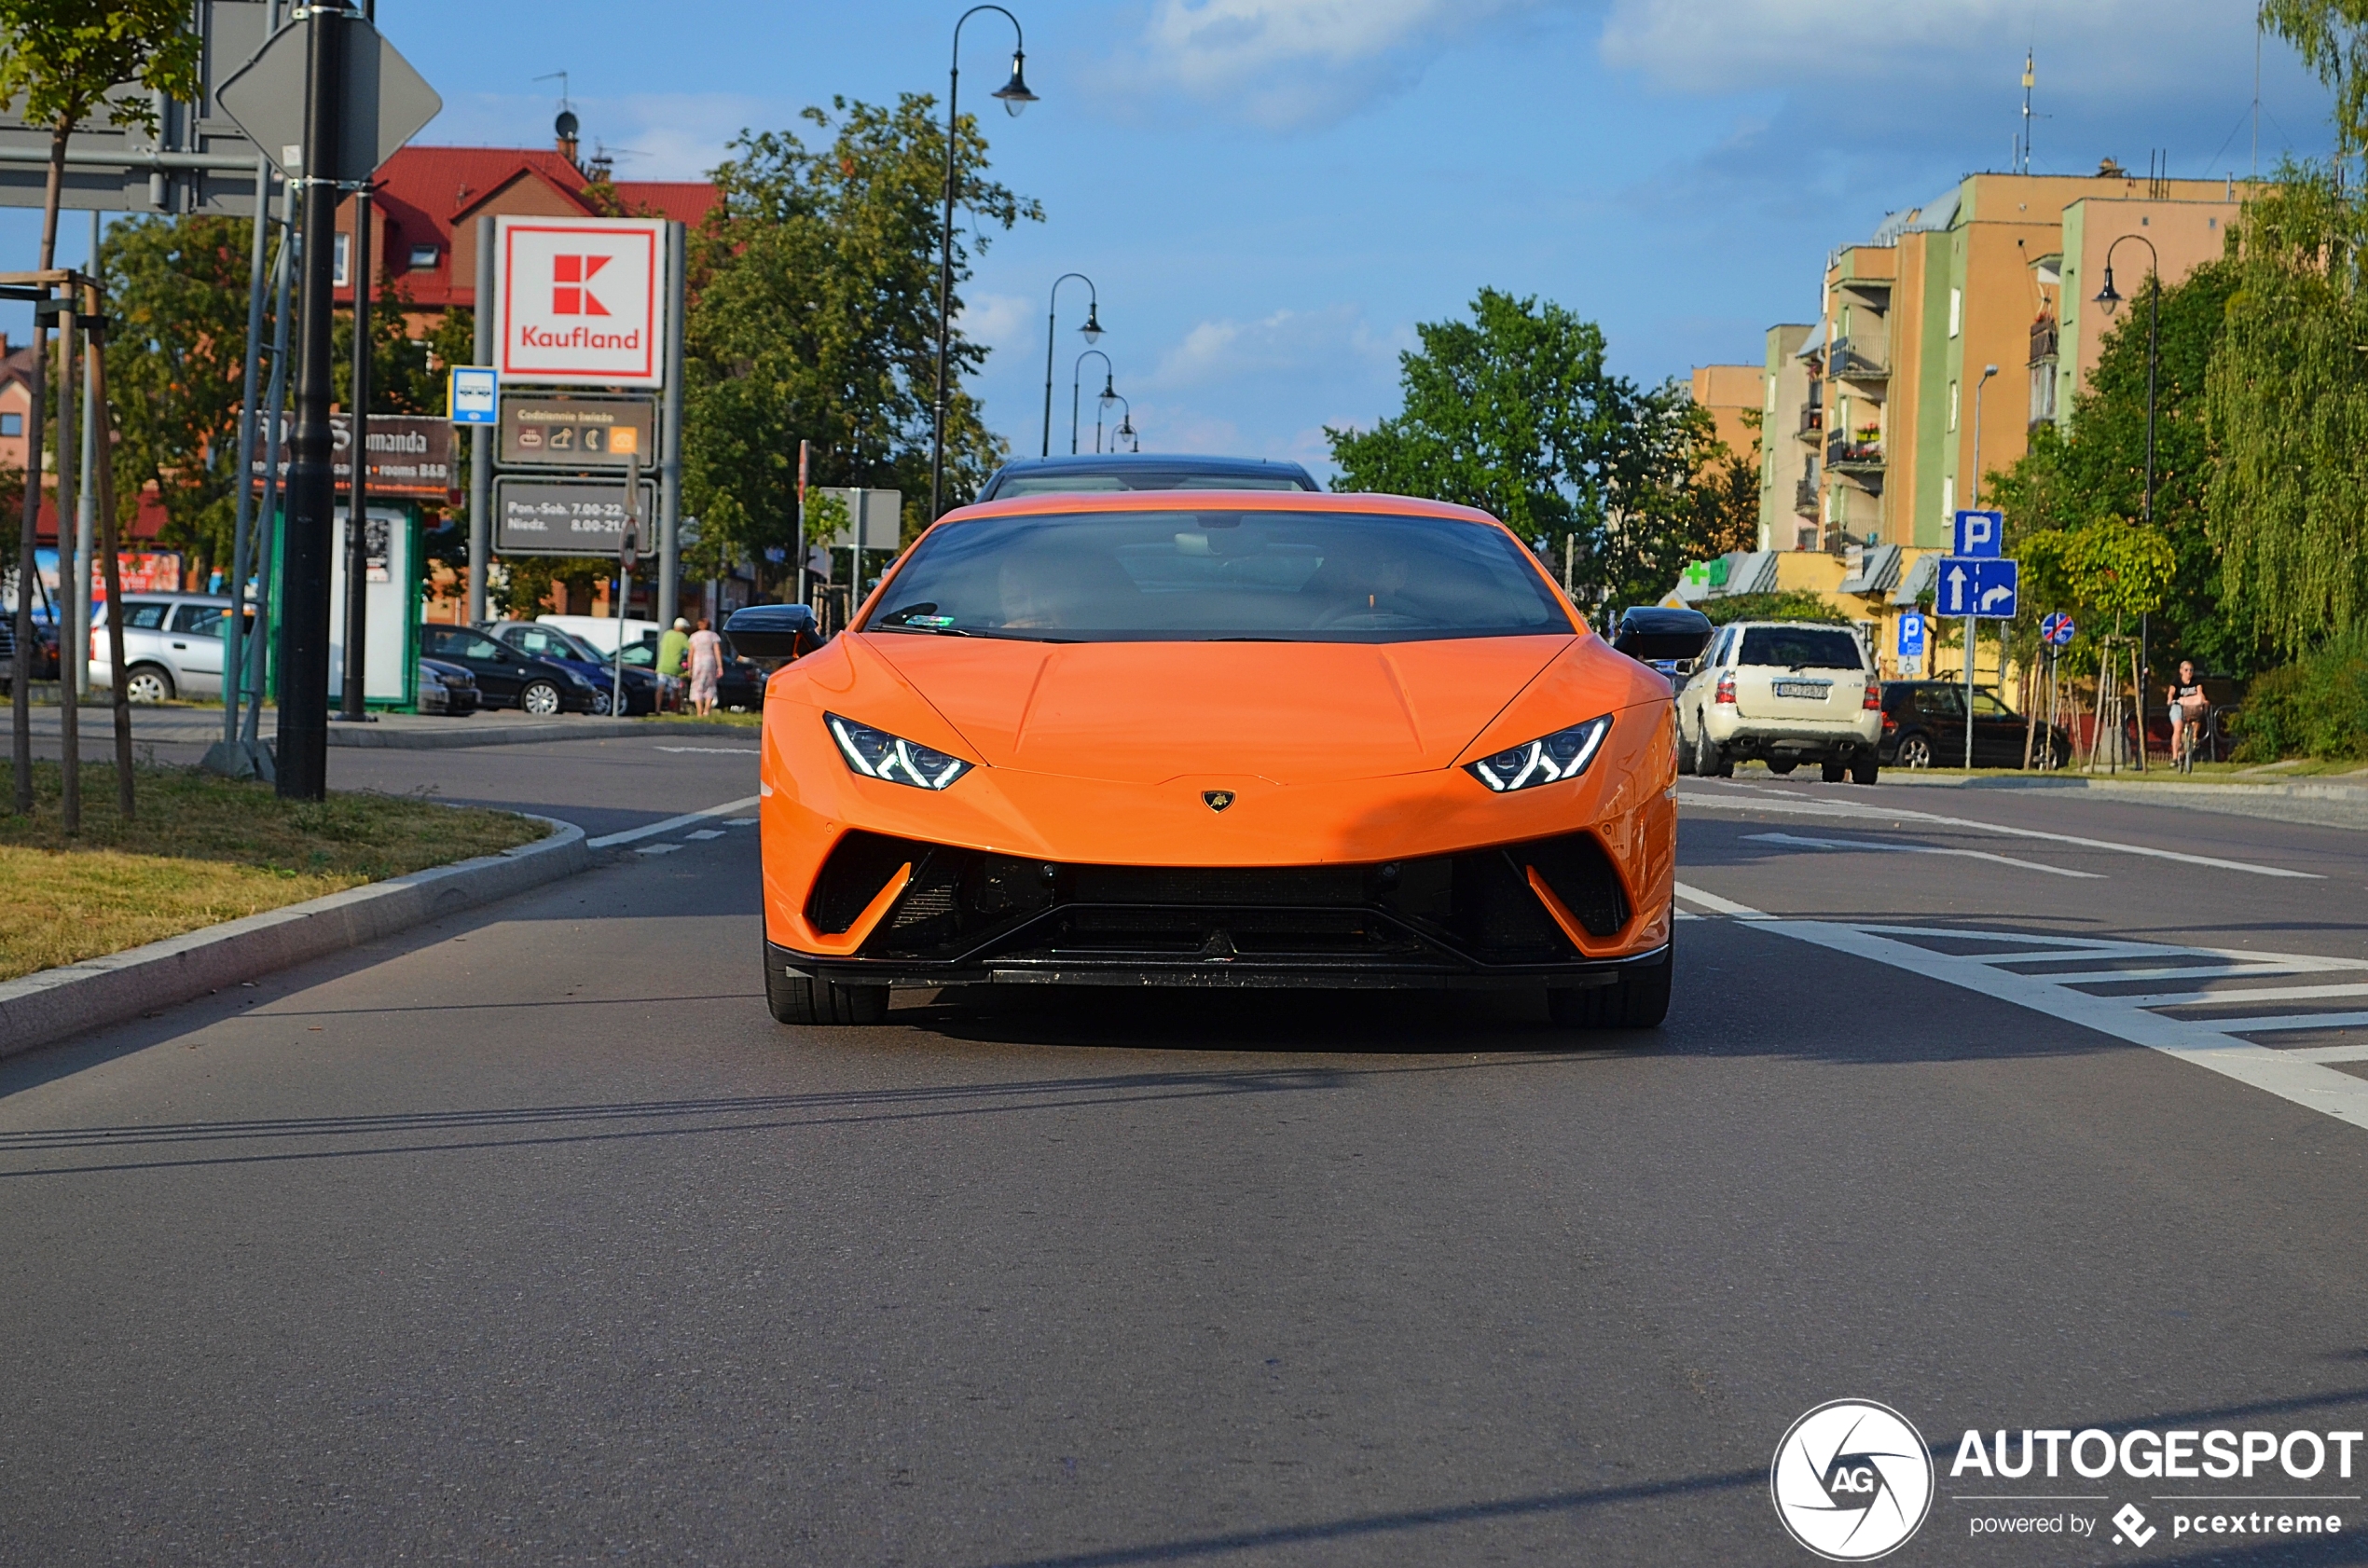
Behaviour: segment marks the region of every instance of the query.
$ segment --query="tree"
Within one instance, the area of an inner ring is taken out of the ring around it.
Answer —
[[[200,39],[190,27],[191,9],[185,0],[0,0],[0,101],[21,103],[26,122],[49,128],[50,144],[39,267],[52,268],[65,154],[72,135],[104,102],[108,124],[157,132],[154,98],[141,93],[108,99],[116,88],[135,83],[158,96],[186,100],[198,96]]]
[[[166,515],[162,542],[196,556],[200,580],[230,554],[237,491],[245,466],[236,451],[246,334],[252,229],[248,219],[195,215],[129,218],[107,228],[99,258],[114,321],[108,346],[108,378],[119,433],[114,459],[117,494],[132,498],[153,485]]]
[[[693,240],[690,272],[694,297],[686,325],[684,502],[701,522],[702,550],[723,559],[794,558],[798,441],[813,443],[813,483],[900,488],[907,497],[906,533],[925,525],[937,311],[936,271],[945,147],[930,97],[906,94],[893,108],[839,100],[803,117],[833,139],[827,150],[813,151],[792,131],[742,135],[714,176],[721,199]],[[958,504],[1001,461],[1003,445],[986,432],[962,378],[978,370],[987,351],[954,333],[947,431],[948,490]],[[1041,220],[1041,207],[986,179],[986,144],[972,117],[957,126],[957,180],[963,205],[988,228]],[[954,252],[957,286],[969,276],[970,248],[958,231]],[[979,250],[988,242],[984,227],[970,227]]]
[[[1710,554],[1724,515],[1699,496],[1695,479],[1714,445],[1710,417],[1675,382],[1647,391],[1606,370],[1602,329],[1558,305],[1483,288],[1472,302],[1471,320],[1418,324],[1421,350],[1400,354],[1402,411],[1368,431],[1325,427],[1343,490],[1386,491],[1460,502],[1491,512],[1524,540],[1545,540],[1569,556],[1574,585],[1612,600],[1657,599],[1687,560]]]
[[[2342,151],[2353,154],[2368,148],[2368,0],[2261,0],[2257,14],[2258,24],[2290,42],[2334,95],[2331,112]]]

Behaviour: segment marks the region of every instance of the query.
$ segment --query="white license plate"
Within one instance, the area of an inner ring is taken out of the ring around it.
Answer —
[[[1830,690],[1830,683],[1778,681],[1773,683],[1773,693],[1777,697],[1795,698],[1824,699]]]

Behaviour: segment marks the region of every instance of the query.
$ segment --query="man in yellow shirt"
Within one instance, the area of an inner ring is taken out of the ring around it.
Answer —
[[[666,708],[679,710],[681,705],[681,693],[685,676],[691,629],[687,619],[677,617],[668,630],[660,637],[656,656],[656,673],[661,677],[661,696]]]

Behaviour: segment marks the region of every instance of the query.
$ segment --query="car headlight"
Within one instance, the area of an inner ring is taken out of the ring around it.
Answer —
[[[826,725],[850,768],[862,777],[934,791],[944,790],[971,768],[972,763],[833,714],[825,714]]]
[[[558,671],[569,683],[580,688],[590,689],[592,682],[579,672],[562,667]]]
[[[1611,725],[1613,717],[1605,714],[1468,764],[1466,770],[1493,791],[1508,792],[1576,777],[1590,764]]]

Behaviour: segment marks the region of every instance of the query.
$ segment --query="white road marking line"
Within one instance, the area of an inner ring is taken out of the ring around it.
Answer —
[[[722,831],[709,829],[692,832],[684,835],[687,841],[703,841],[719,839],[724,836]]]
[[[2295,1058],[2325,1064],[2368,1061],[2368,1043],[2328,1047],[2293,1049],[2283,1053]]]
[[[1761,810],[1838,818],[1898,826],[1910,822],[1960,828],[1997,834],[2053,842],[2275,877],[2324,880],[2320,873],[2174,851],[2153,846],[2016,827],[1893,807],[1875,807],[1789,800],[1746,786],[1725,786],[1744,791],[1742,797],[1679,792],[1679,805],[1739,810]]]
[[[655,822],[586,840],[587,846],[593,848],[609,847],[670,832],[682,828],[699,825],[710,819],[743,811],[756,804],[757,797],[751,796]]]
[[[2279,975],[2368,968],[2368,961],[2329,958],[2306,962],[2292,960],[2276,963],[2187,966],[2065,972],[2049,971],[2044,977],[2063,985],[2166,980],[2193,980]]]
[[[679,843],[663,843],[640,846],[634,852],[640,855],[654,856],[672,853],[680,850],[685,846]]]
[[[2069,987],[2047,976],[2017,973],[2000,966],[2032,956],[2027,953],[1963,954],[1942,952],[1891,938],[1908,935],[2014,942],[2088,952],[2150,952],[2165,959],[2190,956],[2237,958],[2245,955],[2204,949],[1924,927],[1862,925],[1784,918],[1677,883],[1677,896],[1767,930],[1966,989],[2171,1055],[2315,1111],[2368,1129],[2368,1080],[2337,1070],[2328,1062],[2368,1058],[2334,1058],[2306,1051],[2281,1051],[2238,1038],[2237,1031],[2344,1026],[2330,1020],[2368,1015],[2331,1014],[2288,1018],[2202,1022],[2168,1018],[2121,998],[2096,996]],[[2308,961],[2300,955],[2258,955],[2271,961]]]
[[[2368,1025],[2368,1012],[2292,1014],[2248,1018],[2217,1018],[2205,1021],[2213,1028],[2231,1034],[2306,1030],[2323,1028],[2357,1028]]]
[[[747,748],[729,748],[660,745],[652,748],[662,752],[686,754],[762,755],[761,750]]]
[[[1974,859],[2067,877],[2085,879],[2102,879],[2102,874],[2069,869],[1979,851],[1919,845],[1810,837],[1779,832],[1743,834],[1747,840],[1811,848],[1837,850],[1861,850],[1947,856]]]
[[[2368,995],[2368,984],[2265,987],[2180,993],[2156,993],[2114,997],[2125,1004],[2150,1008],[2179,1007],[2222,1003],[2297,1000]]]
[[[759,818],[752,817],[739,817],[725,819],[723,826],[730,827],[746,827],[757,825]]]

